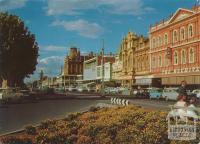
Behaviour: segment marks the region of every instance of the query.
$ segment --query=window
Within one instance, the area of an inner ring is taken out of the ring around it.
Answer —
[[[152,43],[152,47],[155,48],[156,42],[155,38],[153,38]]]
[[[152,59],[152,67],[155,68],[156,66],[156,61],[154,56]]]
[[[181,63],[184,64],[186,63],[186,54],[185,50],[182,50],[181,55]]]
[[[178,63],[178,54],[175,50],[174,55],[174,65],[177,65]]]
[[[180,37],[181,40],[184,40],[185,38],[185,28],[183,28],[185,27],[181,28]]]
[[[173,42],[177,42],[178,40],[177,30],[173,31]]]
[[[191,23],[188,28],[188,36],[189,38],[193,37],[193,25]]]
[[[101,77],[101,67],[97,67],[97,77]]]
[[[159,38],[159,46],[162,46],[162,39],[160,35]]]
[[[157,37],[156,42],[156,47],[160,46],[159,45],[159,37]]]
[[[159,56],[159,60],[158,58],[159,63],[159,67],[162,67],[162,56]]]
[[[194,49],[192,48],[190,48],[189,53],[189,63],[193,63],[194,61]]]
[[[169,62],[168,64],[168,56],[169,55],[165,54],[165,66],[168,66]]]
[[[168,43],[168,35],[166,33],[164,36],[164,44],[167,45]]]

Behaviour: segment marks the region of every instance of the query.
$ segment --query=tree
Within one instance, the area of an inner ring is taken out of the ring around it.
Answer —
[[[8,82],[8,86],[21,86],[23,83],[23,79],[30,76],[35,71],[37,63],[38,51],[39,48],[37,43],[35,40],[35,35],[30,32],[26,26],[25,28],[24,22],[17,16],[6,13],[0,13],[0,81],[3,80],[7,80]]]

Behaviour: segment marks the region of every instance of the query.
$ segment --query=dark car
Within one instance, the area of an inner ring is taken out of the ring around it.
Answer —
[[[136,98],[143,99],[149,99],[149,93],[147,89],[140,89],[142,90],[138,90],[136,94]]]

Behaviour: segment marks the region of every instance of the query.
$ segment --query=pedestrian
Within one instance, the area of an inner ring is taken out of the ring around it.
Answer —
[[[186,81],[182,81],[181,84],[181,85],[178,90],[179,96],[177,97],[185,96],[187,101],[187,92],[186,85]],[[180,99],[179,97],[178,99]]]

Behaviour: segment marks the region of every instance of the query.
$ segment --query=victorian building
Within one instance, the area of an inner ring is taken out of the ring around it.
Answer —
[[[150,70],[153,74],[155,78],[160,78],[162,85],[180,85],[181,81],[184,80],[189,84],[200,84],[200,9],[197,5],[191,9],[180,8],[169,18],[160,22],[155,25],[150,27],[150,38],[151,42],[150,47]]]
[[[86,55],[85,56],[80,54],[80,51],[75,47],[74,47],[70,48],[70,50],[69,55],[66,56],[64,62],[64,67],[60,77],[61,77],[61,85],[75,85],[77,84],[76,80],[80,78],[81,76],[82,78],[83,72],[83,66],[84,60],[86,60],[93,57],[93,53],[91,52],[90,54]]]
[[[122,67],[118,69],[121,69],[121,73],[120,71],[117,71],[117,76],[116,74],[115,79],[123,81],[122,82],[122,86],[125,86],[130,87],[136,85],[148,85],[152,82],[149,79],[149,70],[150,72],[149,63],[149,39],[142,36],[139,36],[135,34],[132,32],[128,32],[127,36],[123,38],[123,39],[120,46],[119,56],[118,60],[122,62]]]
[[[117,83],[121,85],[122,81],[122,77],[121,79],[122,73],[122,60],[121,55],[116,55],[115,57],[115,61],[112,66],[112,80],[113,80]]]
[[[149,51],[150,47],[149,43],[149,39],[142,36],[141,35],[138,39],[138,43],[136,47],[135,48],[134,54],[135,64],[135,85],[149,86],[152,85],[152,76],[150,75],[150,71],[149,60],[150,62],[149,55]]]

